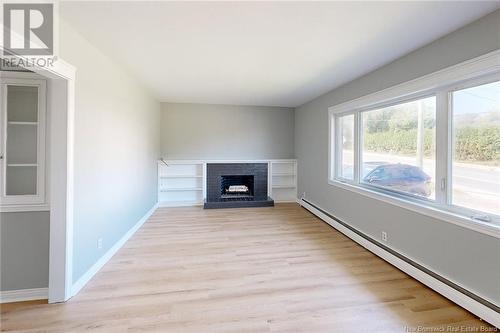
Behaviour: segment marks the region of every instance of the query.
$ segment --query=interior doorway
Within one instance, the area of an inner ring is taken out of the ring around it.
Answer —
[[[24,63],[28,66],[14,70],[0,70],[0,78],[2,93],[0,170],[1,212],[44,212],[49,214],[49,230],[48,290],[47,297],[50,303],[63,302],[71,297],[72,278],[73,200],[73,140],[74,90],[75,68],[59,59],[47,67],[29,66],[31,62],[23,61],[23,56],[16,56],[20,64]]]

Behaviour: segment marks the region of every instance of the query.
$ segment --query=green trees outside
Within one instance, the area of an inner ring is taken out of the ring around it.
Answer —
[[[455,159],[465,161],[490,161],[495,163],[493,164],[500,164],[500,126],[491,126],[486,125],[479,127],[467,126],[456,129],[455,138]]]
[[[417,150],[418,114],[415,103],[407,104],[363,113],[363,146],[365,150],[376,152],[406,155],[415,155]],[[500,165],[500,112],[494,110],[488,113],[476,114],[465,114],[454,118],[454,129],[455,160],[467,162],[485,162],[489,164]],[[435,148],[435,112],[432,106],[423,104],[423,156],[430,156],[434,154]]]

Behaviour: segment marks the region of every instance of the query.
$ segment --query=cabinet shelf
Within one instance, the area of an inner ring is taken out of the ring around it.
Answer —
[[[199,175],[168,175],[164,176],[159,177],[163,179],[174,178],[203,178],[203,176]]]
[[[272,185],[272,188],[281,188],[285,189],[290,188],[288,189],[295,188],[297,187],[293,184],[289,184],[291,185]]]
[[[196,187],[187,187],[185,188],[165,188],[160,190],[160,192],[167,192],[184,191],[202,191],[202,188]]]
[[[38,124],[38,122],[32,122],[16,121],[8,121],[8,124],[11,125],[28,125],[37,126]]]

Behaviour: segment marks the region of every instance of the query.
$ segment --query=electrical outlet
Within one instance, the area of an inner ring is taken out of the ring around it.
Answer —
[[[306,192],[303,192],[302,197],[302,199],[305,199],[306,195]]]
[[[103,243],[103,239],[101,238],[100,237],[97,241],[97,247],[98,249],[102,249]]]
[[[388,241],[388,237],[387,232],[383,231],[382,230],[381,235],[382,241],[386,242]]]

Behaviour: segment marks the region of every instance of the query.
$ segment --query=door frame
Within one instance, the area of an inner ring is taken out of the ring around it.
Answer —
[[[49,303],[64,302],[72,296],[73,226],[74,211],[73,207],[74,197],[74,123],[75,101],[75,88],[76,68],[60,58],[56,58],[51,67],[32,67],[26,68],[47,79],[47,108],[51,114],[47,122],[49,137],[46,143],[51,155],[48,160],[49,172],[49,195],[48,200],[50,207],[49,281],[48,296]],[[26,63],[31,63],[23,55],[16,55],[17,59],[22,60]],[[0,49],[3,54],[3,48],[0,44]]]

